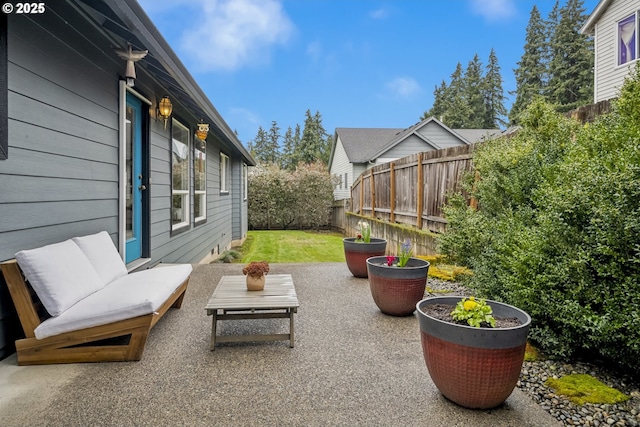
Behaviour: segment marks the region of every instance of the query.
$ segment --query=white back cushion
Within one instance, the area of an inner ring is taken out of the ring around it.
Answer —
[[[84,253],[91,263],[101,279],[104,285],[106,285],[124,276],[128,273],[125,265],[108,233],[105,230],[96,234],[79,237],[75,237],[72,239]]]
[[[53,316],[57,316],[82,299],[102,288],[104,284],[86,256],[72,240],[62,242],[35,249],[18,252],[15,256],[19,265],[47,311]]]

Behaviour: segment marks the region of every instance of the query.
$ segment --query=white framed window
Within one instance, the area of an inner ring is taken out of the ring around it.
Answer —
[[[243,199],[246,201],[248,198],[248,165],[245,163],[243,163]]]
[[[623,65],[636,60],[638,57],[638,14],[637,12],[617,22],[617,47],[618,65]]]
[[[171,217],[172,231],[189,225],[190,214],[189,209],[190,205],[189,200],[189,180],[190,136],[189,129],[174,119],[172,119],[172,178],[172,190]]]
[[[229,193],[230,177],[230,171],[229,158],[225,153],[220,153],[220,193]]]
[[[196,137],[194,139],[194,155],[193,159],[194,181],[194,214],[196,223],[206,220],[206,142]]]

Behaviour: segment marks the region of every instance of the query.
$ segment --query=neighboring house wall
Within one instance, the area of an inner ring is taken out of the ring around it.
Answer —
[[[431,122],[417,130],[418,133],[432,143],[437,147],[432,149],[443,149],[462,145],[463,143],[460,139],[452,134],[441,126],[434,122]],[[416,154],[414,152],[410,154]]]
[[[334,200],[350,199],[350,188],[353,182],[354,174],[353,165],[350,163],[343,145],[339,137],[336,140],[336,145],[334,154],[331,165],[330,174],[340,179],[339,183],[334,186]],[[345,180],[345,174],[346,176],[346,183]]]
[[[625,79],[629,74],[631,69],[635,66],[637,59],[622,65],[618,65],[618,22],[623,19],[640,10],[640,5],[637,0],[612,0],[595,24],[595,64],[594,97],[595,102],[615,98]],[[636,28],[636,45],[638,44],[638,33]],[[636,16],[636,27],[640,16]]]
[[[380,158],[376,159],[376,163],[384,163],[420,152],[434,150],[433,146],[429,144],[419,137],[415,135],[411,135],[383,154]]]

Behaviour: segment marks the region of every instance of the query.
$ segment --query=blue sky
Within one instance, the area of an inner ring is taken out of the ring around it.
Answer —
[[[485,67],[491,48],[495,49],[501,70],[508,109],[514,99],[506,92],[515,90],[514,70],[523,53],[525,34],[532,7],[536,4],[544,20],[556,0],[205,0],[139,0],[142,6],[216,108],[245,145],[254,138],[260,125],[267,131],[275,119],[283,135],[287,128],[299,124],[303,129],[306,110],[320,111],[326,131],[333,133],[336,127],[405,128],[417,122],[422,114],[432,106],[434,87],[444,80],[448,83],[458,61],[465,68],[476,52]],[[599,0],[583,0],[586,13],[592,12]]]

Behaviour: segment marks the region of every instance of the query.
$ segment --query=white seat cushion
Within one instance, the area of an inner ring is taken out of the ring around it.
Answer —
[[[68,310],[57,317],[48,319],[35,328],[35,337],[40,339],[72,331],[106,324],[155,312],[189,276],[192,270],[191,264],[159,267],[130,274],[119,279],[95,293],[80,301]]]
[[[47,311],[53,316],[59,315],[82,299],[104,287],[103,282],[89,260],[79,247],[71,240],[61,242],[30,250],[20,251],[15,255],[17,262]]]
[[[96,234],[79,237],[75,237],[72,239],[80,248],[88,258],[105,285],[110,283],[128,274],[126,266],[119,254],[110,236],[105,230]]]

